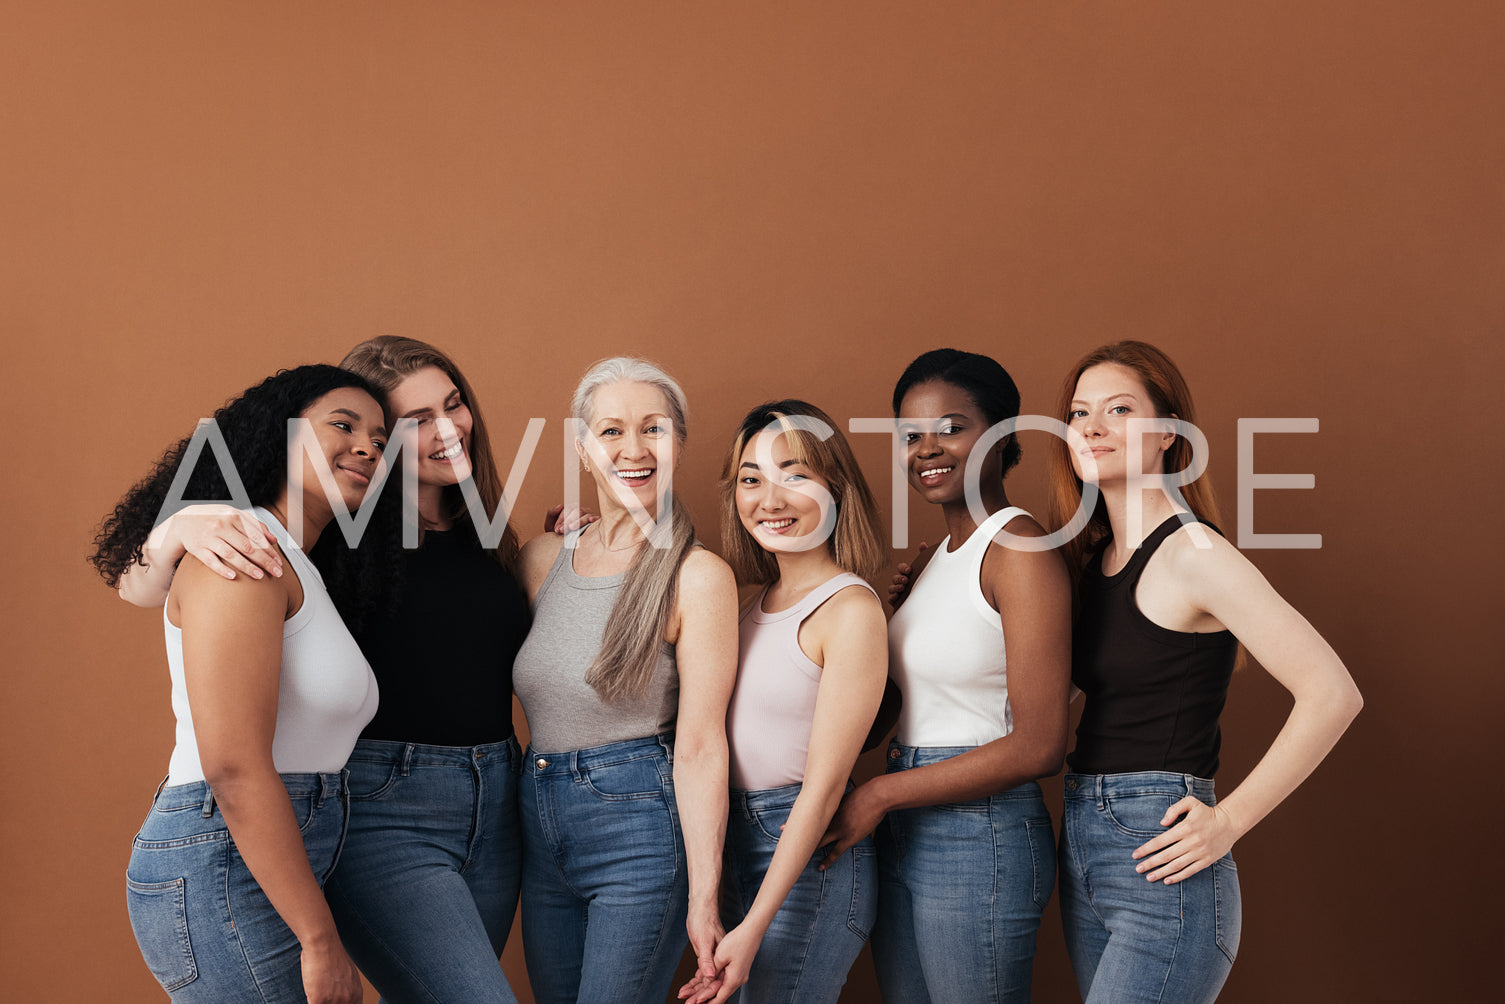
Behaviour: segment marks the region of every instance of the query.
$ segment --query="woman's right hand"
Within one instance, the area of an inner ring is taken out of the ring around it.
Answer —
[[[337,940],[326,947],[306,947],[301,952],[301,969],[304,991],[310,1004],[361,1004],[364,994],[359,971]]]
[[[922,559],[928,547],[928,542],[921,541],[912,563],[901,563],[897,566],[896,573],[892,578],[887,591],[891,608],[897,610],[908,596],[913,579],[919,574],[914,567],[923,568],[925,563]]]
[[[600,519],[598,514],[579,506],[570,506],[567,510],[565,504],[559,503],[547,510],[544,521],[544,534],[554,533],[563,536]]]
[[[161,533],[164,542],[175,539],[184,553],[196,557],[210,569],[225,578],[233,580],[238,571],[258,580],[268,573],[275,577],[282,575],[282,561],[265,526],[251,514],[223,504],[192,505],[175,514],[153,532],[154,539]]]

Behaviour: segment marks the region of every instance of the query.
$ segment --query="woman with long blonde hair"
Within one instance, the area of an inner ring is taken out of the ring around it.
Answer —
[[[689,933],[703,975],[713,976],[715,951],[723,935],[717,905],[727,801],[726,711],[736,668],[736,591],[727,563],[697,545],[690,516],[671,488],[686,438],[687,407],[681,387],[659,368],[639,359],[613,358],[592,366],[578,385],[572,404],[579,460],[595,484],[600,520],[562,539],[548,535],[532,540],[522,551],[521,575],[533,606],[533,625],[516,662],[514,680],[531,732],[521,792],[524,856],[522,928],[531,986],[539,1002],[662,1002]]]

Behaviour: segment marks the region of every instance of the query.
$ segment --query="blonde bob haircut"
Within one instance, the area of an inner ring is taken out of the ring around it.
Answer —
[[[792,455],[812,472],[826,481],[838,513],[828,546],[836,563],[845,570],[871,581],[886,563],[879,512],[872,493],[847,441],[831,418],[819,408],[802,400],[789,399],[761,404],[746,415],[733,439],[722,474],[722,539],[725,558],[743,583],[767,583],[779,578],[775,555],[759,545],[741,523],[735,497],[743,453],[763,430],[775,431],[783,436]],[[816,433],[828,430],[830,435],[823,439]]]

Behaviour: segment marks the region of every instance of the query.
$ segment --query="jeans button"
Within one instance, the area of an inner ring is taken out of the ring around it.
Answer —
[[[535,762],[536,767],[540,770],[542,770],[548,767],[550,762],[545,759],[540,757]]]
[[[1069,791],[1075,791],[1078,787],[1078,782],[1072,778],[1065,781],[1065,788]]]
[[[889,758],[895,760],[900,759],[901,755],[901,751],[897,749],[891,749],[889,752]]]

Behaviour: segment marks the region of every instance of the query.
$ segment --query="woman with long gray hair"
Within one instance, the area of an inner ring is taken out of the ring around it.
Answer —
[[[547,534],[532,541],[521,552],[521,576],[533,607],[533,625],[514,666],[514,684],[532,734],[520,796],[524,851],[522,926],[530,983],[540,1004],[582,1001],[663,1002],[689,932],[704,978],[715,977],[714,954],[723,933],[717,912],[721,854],[726,822],[728,757],[725,721],[737,663],[737,597],[733,575],[724,561],[696,545],[692,520],[671,489],[686,434],[686,403],[680,386],[659,368],[639,359],[612,358],[592,366],[576,389],[572,407],[579,460],[596,485],[600,520],[563,538]]]

